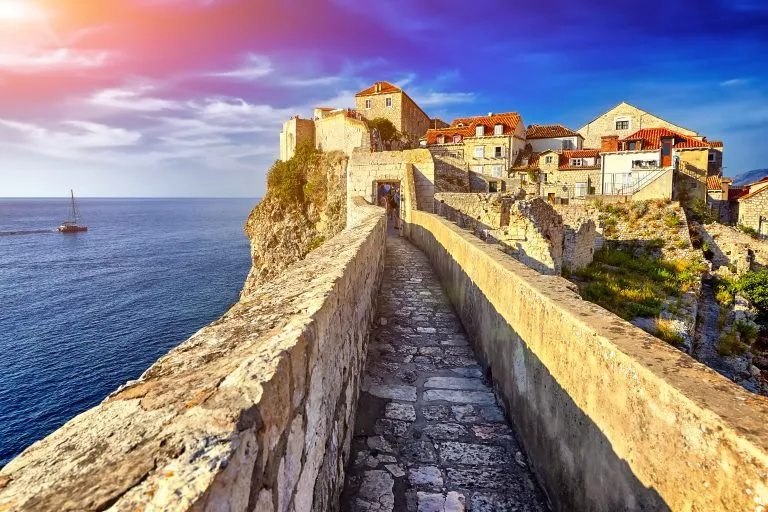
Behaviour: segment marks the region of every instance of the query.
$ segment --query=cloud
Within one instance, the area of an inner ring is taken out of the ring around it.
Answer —
[[[451,93],[430,91],[430,92],[423,93],[415,91],[412,95],[417,104],[423,107],[437,107],[446,105],[468,103],[473,103],[476,99],[475,93],[455,92]]]
[[[209,73],[208,76],[212,76],[224,78],[230,78],[247,81],[254,80],[268,76],[273,73],[273,68],[271,60],[265,56],[249,53],[244,64],[240,67],[232,70],[226,71]]]
[[[57,129],[50,129],[36,124],[20,122],[12,120],[0,119],[0,127],[5,127],[7,132],[3,138],[14,146],[37,153],[65,158],[77,158],[81,155],[100,148],[113,148],[137,145],[143,136],[138,132],[87,121],[74,120],[59,122]]]
[[[735,79],[731,79],[720,82],[719,86],[728,87],[739,86],[748,84],[751,80],[740,78],[733,78]]]
[[[179,106],[178,102],[164,99],[145,96],[145,93],[155,89],[151,86],[142,86],[135,88],[118,88],[106,89],[93,94],[89,100],[91,104],[104,107],[129,110],[149,112],[153,112],[178,108]]]
[[[64,69],[91,68],[100,67],[104,65],[107,59],[108,53],[104,51],[90,51],[74,50],[67,48],[58,48],[60,49],[32,52],[15,53],[5,52],[0,52],[0,70],[23,73],[32,73],[44,71]]]

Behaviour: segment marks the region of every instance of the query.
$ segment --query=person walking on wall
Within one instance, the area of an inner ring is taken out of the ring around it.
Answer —
[[[392,199],[395,224],[395,229],[400,229],[400,202],[401,200],[399,186],[393,189]]]

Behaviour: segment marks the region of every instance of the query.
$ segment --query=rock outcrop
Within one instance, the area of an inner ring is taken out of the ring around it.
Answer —
[[[302,191],[296,197],[283,193],[274,186],[269,186],[265,197],[252,211],[246,222],[244,230],[251,243],[252,266],[243,288],[242,296],[246,296],[260,285],[273,279],[289,265],[306,257],[308,253],[343,230],[346,223],[346,182],[345,178],[347,158],[342,152],[316,153],[302,159],[300,153],[285,165],[293,165],[299,168],[299,178],[304,181],[295,188]]]

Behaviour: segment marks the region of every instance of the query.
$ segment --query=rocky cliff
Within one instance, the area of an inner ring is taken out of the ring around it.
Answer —
[[[309,147],[298,148],[295,156],[287,162],[277,161],[269,171],[267,191],[263,200],[253,209],[246,222],[244,230],[251,243],[252,266],[243,288],[242,296],[246,296],[260,285],[273,279],[284,269],[295,262],[304,259],[308,253],[344,229],[346,221],[346,183],[345,176],[347,159],[342,152],[320,153]]]

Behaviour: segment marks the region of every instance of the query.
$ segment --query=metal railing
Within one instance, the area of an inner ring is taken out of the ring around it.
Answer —
[[[667,169],[659,169],[659,170],[649,173],[637,180],[632,182],[619,185],[620,184],[613,183],[609,184],[610,188],[606,190],[606,182],[603,183],[603,195],[632,195],[640,190],[660,176],[667,172]]]

